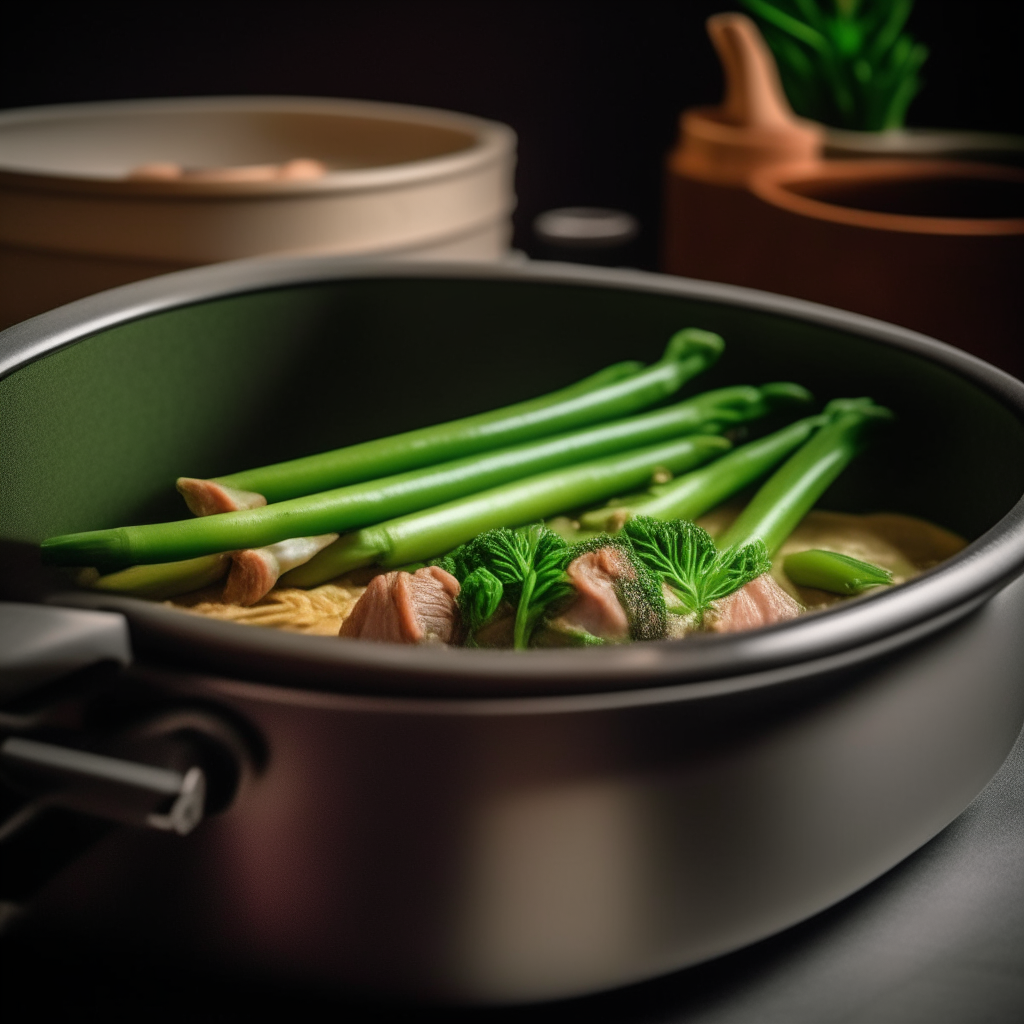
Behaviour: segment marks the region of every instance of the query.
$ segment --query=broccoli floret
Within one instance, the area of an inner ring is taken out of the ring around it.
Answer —
[[[514,645],[515,649],[525,649],[538,622],[550,606],[572,593],[572,586],[565,571],[572,551],[563,539],[542,524],[534,524],[515,530],[503,528],[486,531],[441,560],[441,565],[459,580],[462,586],[459,603],[472,636],[497,610],[503,599],[515,607]]]
[[[727,596],[771,569],[771,563],[766,546],[759,540],[741,547],[719,551],[708,532],[688,520],[661,520],[638,515],[624,525],[623,534],[637,557],[670,591],[678,603],[667,608],[669,612],[692,617],[699,627],[713,603]]]

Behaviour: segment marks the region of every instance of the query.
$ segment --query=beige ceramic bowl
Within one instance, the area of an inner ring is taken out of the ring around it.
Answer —
[[[123,283],[191,266],[265,254],[344,254],[425,258],[496,259],[507,253],[510,237],[516,135],[505,125],[451,112],[361,101],[302,98],[232,97],[132,101],[32,108],[0,113],[0,328],[73,299]],[[288,176],[289,161],[304,160],[303,174]]]

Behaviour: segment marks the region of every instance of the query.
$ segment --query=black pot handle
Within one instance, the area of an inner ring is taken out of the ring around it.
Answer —
[[[0,931],[9,915],[3,911],[23,907],[46,883],[117,823],[187,836],[208,814],[226,809],[255,766],[251,740],[214,708],[156,708],[149,716],[100,735],[66,726],[49,714],[50,695],[34,692],[97,665],[101,689],[133,661],[126,617],[114,612],[0,602],[0,837]],[[27,714],[15,709],[42,699],[44,709]]]

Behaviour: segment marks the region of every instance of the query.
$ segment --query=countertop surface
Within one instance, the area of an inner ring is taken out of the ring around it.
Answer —
[[[1024,733],[997,775],[961,816],[921,850],[851,898],[784,933],[716,961],[644,984],[566,1003],[485,1011],[444,1010],[355,1003],[335,994],[277,986],[263,979],[219,974],[201,966],[60,937],[33,934],[30,928],[12,932],[2,943],[0,1007],[6,1022],[47,1020],[102,1021],[311,1021],[452,1020],[475,1024],[567,1024],[585,1021],[634,1021],[643,1024],[917,1024],[1015,1024],[1024,1019]]]

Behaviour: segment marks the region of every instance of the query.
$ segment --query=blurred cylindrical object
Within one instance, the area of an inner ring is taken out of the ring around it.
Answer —
[[[781,166],[760,171],[751,181],[751,194],[761,206],[746,245],[749,283],[898,323],[956,345],[1024,379],[1024,170],[966,162],[906,160],[852,160]]]
[[[387,257],[497,259],[508,252],[514,196],[515,134],[505,125],[451,112],[360,101],[306,98],[241,97],[152,100],[31,108],[0,113],[0,328],[89,293],[149,276],[196,265],[265,254],[345,254]]]
[[[626,211],[594,207],[565,207],[546,211],[537,216],[533,223],[533,231],[539,246],[538,255],[542,258],[595,265],[612,266],[629,265],[636,260],[635,245],[640,229],[637,219]]]

